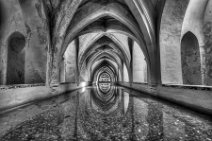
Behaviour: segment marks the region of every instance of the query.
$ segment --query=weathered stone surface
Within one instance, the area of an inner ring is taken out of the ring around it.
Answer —
[[[142,51],[136,42],[135,44],[134,42],[133,51],[133,69],[132,67],[133,71],[133,82],[141,82],[146,83],[147,81],[147,63],[146,63],[144,55]]]
[[[2,84],[6,84],[23,83],[21,84],[28,83],[28,84],[35,83],[45,83],[46,71],[46,48],[48,44],[48,30],[46,16],[44,12],[45,10],[42,1],[34,0],[36,1],[20,1],[20,5],[18,1],[2,1],[4,7],[8,9],[4,11],[4,12],[7,17],[8,24],[4,26],[4,33],[1,39],[1,44],[2,55],[1,55],[3,62],[2,64],[4,69],[1,70],[3,77],[8,76],[6,75],[8,71],[6,66],[14,66],[18,65],[19,66],[23,65],[22,70],[23,79],[18,82],[20,78],[14,77],[14,83],[7,82],[6,78],[2,78]],[[17,54],[19,57],[21,54],[22,58],[21,65],[15,61],[20,60],[13,55],[11,56],[11,52],[9,49],[9,44],[8,42],[9,36],[16,32],[20,32],[24,36],[25,40],[24,48],[20,55]],[[12,62],[7,59],[8,57],[14,60]]]
[[[199,43],[196,37],[193,33],[189,32],[185,34],[181,42],[181,52],[182,72],[183,84],[192,85],[200,85],[202,84],[201,67],[201,63],[200,52]]]
[[[162,83],[171,83],[182,84],[182,77],[181,56],[181,51],[180,53],[181,47],[180,43],[181,37],[181,32],[183,21],[188,3],[188,0],[169,0],[171,1],[166,1],[162,17],[160,31],[159,37],[160,39],[160,48],[161,68],[161,73]]]
[[[77,50],[78,47],[76,45],[74,40],[72,43],[70,43],[64,55],[65,67],[65,82],[78,82],[78,75],[77,70],[78,72],[78,66],[77,62],[78,58],[76,57],[78,57]]]
[[[208,85],[212,85],[212,7],[211,9],[212,5],[212,2],[210,1],[208,1],[208,4],[206,8],[204,19],[203,31],[204,35],[204,39],[205,45],[204,44],[205,54],[204,56],[205,60],[205,67],[206,65],[204,73],[205,75],[205,84]]]

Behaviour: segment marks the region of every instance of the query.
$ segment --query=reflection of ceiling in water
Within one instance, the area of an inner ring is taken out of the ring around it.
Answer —
[[[168,141],[173,139],[176,140],[197,140],[201,139],[204,141],[211,138],[211,124],[210,120],[206,120],[201,115],[195,116],[195,112],[188,112],[188,110],[181,107],[170,105],[165,102],[156,100],[150,97],[134,91],[119,88],[115,88],[114,94],[116,100],[109,101],[111,108],[102,111],[101,105],[98,104],[99,99],[95,97],[97,91],[97,88],[88,88],[83,92],[80,90],[54,98],[48,101],[41,101],[29,107],[21,108],[21,110],[16,110],[15,113],[11,113],[2,119],[8,121],[7,124],[14,123],[14,120],[23,120],[19,118],[25,118],[28,110],[32,113],[40,111],[38,115],[31,118],[12,128],[5,136],[0,139],[2,141],[36,140],[79,140],[94,141],[107,140],[113,141],[117,140],[126,141],[139,141],[143,140],[148,141],[153,139],[156,140],[164,140]],[[199,133],[195,133],[194,128],[198,129]],[[23,115],[21,117],[17,115],[19,114]],[[42,113],[39,109],[43,111]]]
[[[93,134],[94,136],[96,133],[97,130],[100,135],[101,133],[103,138],[107,137],[110,132],[119,133],[121,130],[120,126],[127,125],[127,128],[122,129],[122,133],[125,134],[129,133],[132,129],[133,125],[132,116],[133,98],[130,98],[128,93],[127,93],[120,89],[118,89],[114,86],[112,84],[108,84],[109,90],[110,89],[108,93],[102,93],[98,85],[94,88],[86,91],[84,95],[82,96],[85,98],[81,98],[79,102],[79,108],[77,118],[78,135],[86,136],[91,139]],[[108,130],[108,134],[104,132]]]
[[[103,83],[105,82],[101,83],[99,81],[98,86],[99,90],[103,93],[108,93],[110,91],[111,87],[111,83]]]
[[[124,93],[122,90],[118,90],[115,86],[110,83],[99,83],[101,84],[97,84],[94,89],[91,89],[88,93],[90,94],[86,94],[83,99],[85,99],[82,101],[84,101],[82,105],[87,105],[84,107],[89,107],[98,113],[105,114],[113,113],[114,112],[118,110],[119,110],[123,111],[121,112],[122,114],[127,112],[127,110],[129,103],[129,97],[128,93]],[[107,92],[101,92],[103,91],[99,88],[103,86],[103,87],[107,87]]]
[[[111,77],[110,76],[108,73],[104,72],[105,73],[100,74],[99,78],[99,82],[110,82],[111,81]]]

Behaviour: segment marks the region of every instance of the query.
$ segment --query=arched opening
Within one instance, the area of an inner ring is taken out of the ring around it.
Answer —
[[[129,82],[129,76],[128,73],[129,75],[127,68],[125,64],[123,64],[123,81],[125,82]]]
[[[104,72],[99,75],[99,80],[97,81],[102,82],[111,82],[111,76],[106,72]]]
[[[111,77],[109,73],[110,72],[104,71],[106,72],[101,72],[99,75],[98,81],[98,85],[100,89],[101,92],[106,93],[110,91],[111,87]]]
[[[7,71],[6,84],[24,84],[25,80],[25,76],[24,78],[25,72],[25,53],[23,50],[25,46],[26,42],[24,35],[19,32],[15,32],[11,34],[8,40],[8,54]]]
[[[133,59],[133,82],[142,83],[147,83],[147,65],[144,54],[143,53],[143,52],[137,43],[135,41],[133,48],[133,53],[132,51],[133,57],[132,55]]]
[[[76,42],[77,38],[76,40],[73,40],[68,46],[64,54],[63,55],[63,60],[61,60],[60,65],[61,65],[60,68],[60,82],[72,83],[76,83],[78,82],[77,67],[78,66],[77,63],[78,54]]]
[[[187,33],[186,33],[182,39],[181,44],[181,56],[182,70],[183,84],[194,85],[200,85],[201,83],[201,67],[200,54],[199,45],[198,41],[196,37],[193,33],[189,32]]]

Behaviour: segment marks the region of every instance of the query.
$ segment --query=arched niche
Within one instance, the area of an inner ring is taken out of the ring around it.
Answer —
[[[182,72],[183,84],[192,85],[201,85],[201,67],[200,52],[198,40],[195,35],[191,32],[187,32],[183,37],[181,43],[181,56]]]
[[[143,53],[143,52],[137,43],[135,42],[133,46],[133,50],[132,54],[133,60],[132,58],[133,62],[132,61],[133,65],[132,69],[133,73],[133,82],[142,83],[147,83],[147,77],[148,79],[147,74],[148,76],[147,71],[147,65],[144,54]]]
[[[129,80],[129,74],[127,68],[125,64],[123,64],[123,81],[125,82],[129,82],[130,78]]]
[[[26,42],[24,35],[19,32],[13,32],[8,39],[8,52],[7,67],[7,71],[6,84],[24,84],[25,80],[25,53],[23,49],[24,49]]]

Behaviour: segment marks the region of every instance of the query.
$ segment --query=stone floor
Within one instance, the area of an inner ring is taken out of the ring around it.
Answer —
[[[208,117],[204,115],[201,115],[187,109],[159,100],[150,97],[137,92],[119,88],[112,95],[102,94],[97,95],[95,88],[87,88],[50,99],[30,104],[13,111],[0,115],[0,141],[79,141],[156,141],[212,141],[212,120]],[[100,100],[95,97],[104,97],[108,101]]]

